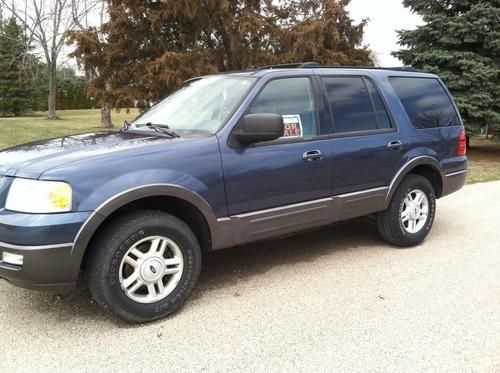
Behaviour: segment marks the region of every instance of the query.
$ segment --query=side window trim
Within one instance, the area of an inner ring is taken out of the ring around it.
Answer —
[[[318,75],[311,76],[315,94],[315,98],[317,110],[318,121],[317,136],[322,137],[329,135],[328,128],[330,122],[333,127],[333,123],[330,119],[329,105],[327,104],[323,83]],[[323,134],[323,130],[325,131]]]
[[[379,88],[375,81],[371,77],[367,76],[364,75],[363,77],[372,84],[372,85],[382,102],[383,107],[389,119],[390,125],[391,125],[390,129],[394,132],[399,132],[399,128],[388,103],[385,97],[384,98],[383,90]],[[384,131],[384,128],[380,129]]]
[[[326,122],[324,126],[322,124],[320,128],[325,128],[325,133],[320,132],[321,135],[326,135],[331,138],[335,131],[336,127],[335,120],[331,107],[329,103],[327,90],[323,80],[324,75],[317,75],[316,77],[319,88],[319,95],[321,96],[321,100],[324,108],[324,120],[332,124],[329,127]],[[327,131],[331,128],[331,133]]]
[[[377,130],[380,129],[380,124],[379,119],[377,113],[376,107],[374,101],[371,91],[368,87],[368,85],[366,82],[366,78],[363,76],[361,76],[361,79],[364,85],[368,95],[371,103],[372,109],[375,119],[376,127]]]
[[[443,79],[439,78],[437,79],[440,85],[441,85],[452,105],[458,118],[460,124],[458,125],[463,125],[463,120],[458,107],[453,96],[446,85],[442,80]]]
[[[353,137],[366,136],[382,134],[387,133],[392,133],[397,132],[392,128],[389,128],[385,129],[380,129],[366,130],[360,131],[342,132],[330,135],[330,138],[335,139],[340,138]]]
[[[331,138],[338,138],[351,137],[364,136],[381,133],[399,132],[399,128],[393,116],[386,99],[383,95],[380,90],[371,77],[363,74],[320,74],[318,76],[321,86],[322,95],[325,107],[325,112],[329,115],[327,115],[332,124],[332,128],[333,132],[328,134],[328,132],[322,135],[327,135]],[[334,78],[336,77],[360,77],[363,81],[366,89],[366,84],[365,79],[371,83],[381,100],[385,111],[388,116],[391,128],[379,128],[379,121],[376,112],[372,96],[369,89],[367,89],[370,99],[376,120],[378,129],[371,130],[346,132],[335,132],[336,128],[335,121],[333,113],[333,109],[329,103],[327,90],[323,78]]]

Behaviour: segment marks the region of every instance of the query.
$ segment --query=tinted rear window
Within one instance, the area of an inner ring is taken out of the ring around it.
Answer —
[[[414,127],[420,129],[454,126],[461,124],[458,116],[450,98],[439,81],[437,79],[429,78],[397,77],[390,77],[390,82],[403,105]]]

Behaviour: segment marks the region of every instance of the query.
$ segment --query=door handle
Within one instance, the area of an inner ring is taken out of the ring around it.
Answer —
[[[390,150],[401,150],[402,148],[402,142],[399,140],[394,140],[396,141],[392,141],[387,144],[387,148]]]
[[[323,156],[321,151],[319,150],[311,150],[311,151],[304,152],[302,157],[304,161],[310,162],[322,160]]]

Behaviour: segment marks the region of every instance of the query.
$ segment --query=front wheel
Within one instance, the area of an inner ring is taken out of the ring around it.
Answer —
[[[432,226],[434,220],[436,208],[436,198],[434,190],[428,179],[419,175],[409,174],[402,182],[397,189],[387,209],[377,214],[377,224],[379,232],[386,241],[393,244],[404,247],[413,246],[422,242],[428,234]]]
[[[201,252],[199,244],[191,229],[182,221],[171,215],[158,211],[140,211],[121,216],[107,226],[93,241],[88,262],[89,288],[96,302],[103,308],[115,316],[130,322],[148,322],[167,316],[180,308],[195,286],[201,267]]]

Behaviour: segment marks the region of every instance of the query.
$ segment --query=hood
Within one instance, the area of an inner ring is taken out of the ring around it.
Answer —
[[[102,132],[98,133],[89,133],[58,138],[51,139],[20,145],[0,151],[0,175],[33,178],[38,178],[44,171],[69,163],[87,158],[144,146],[149,144],[175,141],[168,137],[146,134],[142,132]]]

